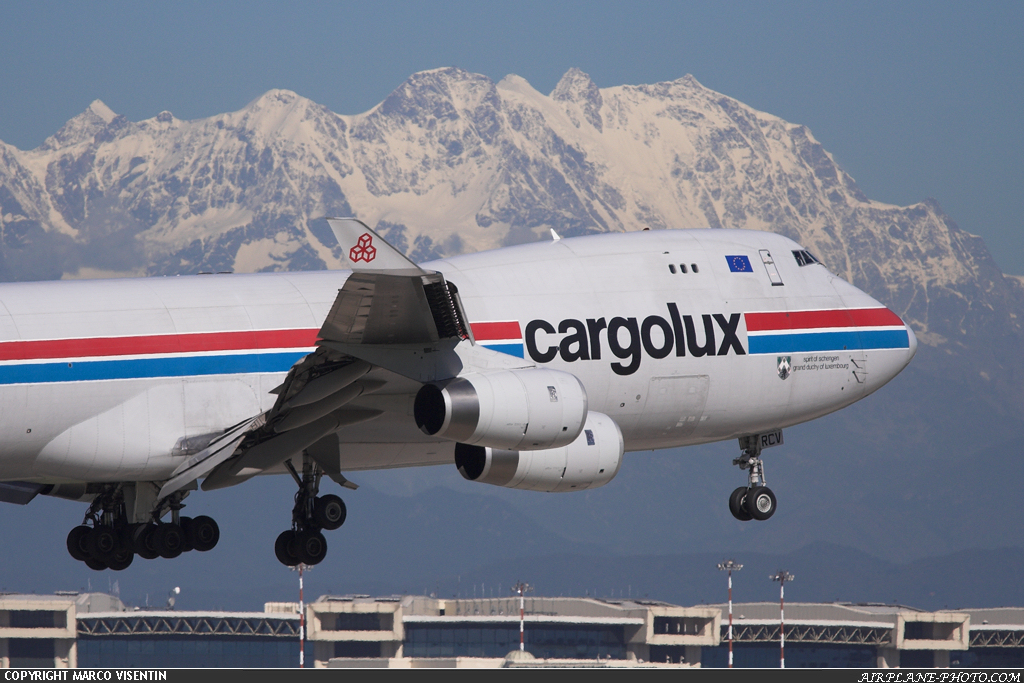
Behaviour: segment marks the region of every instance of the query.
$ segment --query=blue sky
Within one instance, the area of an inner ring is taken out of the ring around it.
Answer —
[[[23,149],[33,148],[96,98],[134,121],[168,110],[186,120],[238,109],[270,88],[288,88],[346,115],[366,111],[417,70],[454,65],[497,79],[514,72],[547,93],[569,67],[581,67],[600,87],[671,80],[690,73],[707,86],[790,121],[807,125],[871,198],[903,205],[934,197],[963,229],[983,236],[1004,272],[1024,274],[1024,163],[1024,3],[854,2],[574,2],[387,1],[367,2],[12,2],[0,6],[0,140]]]

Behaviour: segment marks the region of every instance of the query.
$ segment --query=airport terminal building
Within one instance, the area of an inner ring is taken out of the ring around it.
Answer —
[[[520,653],[519,598],[483,599],[443,599],[420,596],[324,596],[306,605],[305,666],[310,667],[626,667],[725,667],[728,660],[728,617],[725,605],[684,607],[656,601],[529,597],[525,598],[524,653]],[[299,665],[300,622],[297,603],[267,603],[263,612],[199,612],[138,610],[104,594],[63,593],[55,595],[0,595],[0,667],[196,668],[201,667],[295,667]],[[1024,608],[983,609],[929,612],[896,605],[786,603],[786,667],[1024,667]],[[737,667],[779,667],[780,628],[778,603],[734,603],[733,657]]]

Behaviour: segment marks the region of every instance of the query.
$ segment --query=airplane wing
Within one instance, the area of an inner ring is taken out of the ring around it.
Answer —
[[[232,486],[277,466],[305,449],[331,477],[343,485],[352,485],[341,475],[337,439],[325,439],[346,426],[377,418],[383,410],[349,405],[358,397],[382,390],[392,380],[403,378],[424,382],[455,377],[467,364],[476,367],[528,367],[531,363],[475,345],[455,287],[438,272],[426,271],[414,264],[371,229],[355,219],[328,219],[353,271],[343,285],[318,335],[318,349],[295,364],[280,387],[274,407],[230,439],[227,434],[189,461],[194,464],[168,481],[161,491],[161,497],[180,489],[204,475],[203,491]]]

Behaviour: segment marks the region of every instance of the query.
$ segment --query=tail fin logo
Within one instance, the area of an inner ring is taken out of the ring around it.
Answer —
[[[358,238],[357,244],[350,249],[349,253],[349,257],[352,262],[356,263],[360,261],[364,261],[368,263],[374,260],[378,250],[372,245],[372,237],[369,233],[365,233]]]

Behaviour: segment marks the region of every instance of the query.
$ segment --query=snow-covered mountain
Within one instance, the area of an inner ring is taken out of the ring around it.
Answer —
[[[960,230],[932,200],[902,208],[869,200],[804,126],[792,124],[706,88],[689,75],[673,82],[599,89],[583,71],[570,69],[548,96],[513,74],[498,82],[453,67],[414,74],[379,105],[364,114],[343,116],[287,90],[270,91],[239,111],[187,122],[167,112],[133,123],[96,101],[35,150],[22,151],[0,143],[0,277],[10,280],[72,276],[306,269],[338,266],[337,247],[321,216],[354,213],[418,260],[538,239],[554,227],[562,236],[647,228],[733,227],[778,231],[803,243],[836,272],[876,295],[913,323],[922,341],[933,346],[962,345],[963,337],[995,333],[1020,341],[1024,294],[1020,280],[1003,277],[980,238]]]
[[[815,540],[848,541],[862,550],[896,559],[981,546],[1021,545],[1017,507],[1024,390],[1024,280],[1002,275],[980,238],[959,229],[932,199],[901,208],[869,200],[808,130],[705,88],[691,76],[664,83],[600,89],[580,70],[570,70],[548,96],[515,75],[496,82],[455,68],[416,73],[377,106],[362,115],[342,116],[286,90],[270,91],[240,111],[184,122],[166,111],[147,121],[131,122],[97,101],[33,151],[0,144],[0,280],[338,267],[339,250],[322,216],[356,214],[417,260],[539,239],[552,227],[563,236],[651,228],[727,227],[772,230],[792,237],[812,250],[829,268],[873,294],[913,324],[923,345],[907,372],[870,400],[787,433],[787,448],[772,456],[772,483],[782,502],[770,532],[740,525],[726,512],[725,495],[744,478],[729,464],[735,444],[714,444],[684,459],[669,451],[629,461],[613,484],[572,500],[489,489],[556,534],[639,553],[672,547],[798,547]],[[664,515],[675,509],[688,524]],[[433,475],[416,471],[411,482]]]

